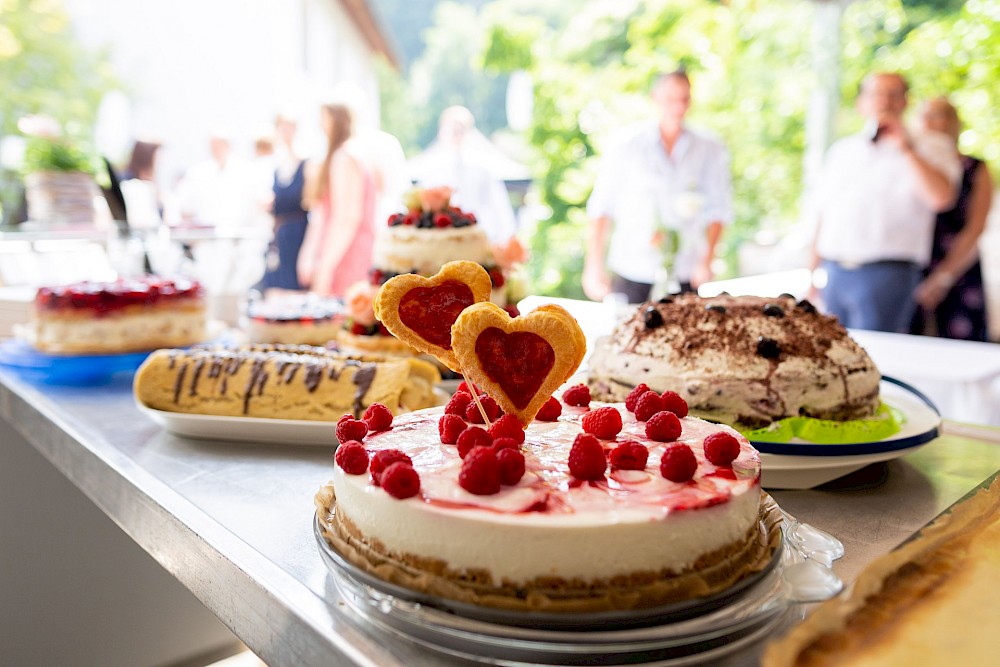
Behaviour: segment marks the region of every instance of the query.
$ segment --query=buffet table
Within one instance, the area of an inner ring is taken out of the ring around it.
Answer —
[[[470,664],[379,630],[358,618],[346,605],[318,552],[312,529],[313,493],[331,476],[333,447],[201,441],[174,436],[162,430],[135,407],[128,376],[98,387],[52,386],[30,382],[0,368],[0,481],[29,474],[14,467],[27,454],[36,456],[83,495],[190,592],[270,666],[353,664],[378,666],[453,665]],[[784,511],[840,538],[847,554],[833,568],[847,582],[868,562],[893,548],[1000,468],[1000,431],[987,428],[964,431],[946,421],[943,436],[902,458],[872,466],[815,490],[773,492]],[[0,629],[1,654],[13,664],[47,664],[53,640],[45,609],[36,609],[28,598],[11,605],[3,594],[10,569],[0,566],[1,629],[8,618],[36,615],[35,631],[7,637]],[[74,502],[46,515],[46,532],[60,536],[59,562],[72,562],[75,553],[89,547],[94,536],[72,530],[81,507]],[[49,489],[21,479],[21,498],[5,499],[4,513],[36,513],[50,498]],[[0,541],[0,565],[29,557],[34,546],[5,535]],[[92,611],[99,614],[103,591],[121,584],[116,580],[89,581],[86,572],[71,572],[80,587],[91,584],[99,590]],[[731,657],[726,664],[755,665],[759,644]],[[79,638],[101,644],[120,639],[114,635]],[[162,609],[162,624],[170,625],[170,610]],[[114,563],[113,550],[105,558]]]

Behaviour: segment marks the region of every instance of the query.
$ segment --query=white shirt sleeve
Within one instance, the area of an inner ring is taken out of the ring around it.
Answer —
[[[619,164],[619,154],[623,151],[623,146],[617,146],[601,157],[599,163],[598,170],[593,189],[587,204],[587,213],[589,218],[594,219],[602,217],[613,218],[615,210],[615,195],[619,189],[617,181],[620,174]]]

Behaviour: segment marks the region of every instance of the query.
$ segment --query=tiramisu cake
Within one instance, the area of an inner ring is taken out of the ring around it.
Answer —
[[[203,287],[196,281],[147,276],[108,282],[83,282],[64,286],[40,288],[36,295],[29,343],[42,352],[78,354],[109,354],[151,350],[164,347],[181,347],[203,342],[206,337],[206,309]]]
[[[316,496],[326,539],[355,565],[394,583],[437,596],[491,607],[556,612],[577,612],[650,607],[706,595],[725,588],[767,563],[777,535],[760,530],[760,462],[757,452],[736,431],[691,417],[662,416],[641,422],[621,404],[576,407],[552,398],[525,432],[510,414],[486,428],[465,421],[476,414],[470,395],[460,391],[448,406],[412,413],[385,424],[381,432],[349,432],[354,426],[348,419],[339,425],[342,443],[331,483]]]
[[[616,327],[610,338],[600,341],[589,362],[588,383],[597,400],[622,400],[634,387],[644,384],[656,391],[674,390],[686,400],[693,414],[711,420],[755,429],[784,418],[802,416],[841,421],[869,417],[878,410],[880,374],[870,357],[848,334],[835,318],[820,314],[810,303],[787,296],[775,298],[683,295],[645,304]]]

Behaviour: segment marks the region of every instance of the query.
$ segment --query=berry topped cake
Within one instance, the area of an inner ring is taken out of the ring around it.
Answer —
[[[470,393],[458,392],[447,407],[421,411],[397,418],[380,430],[352,433],[350,418],[339,423],[341,441],[332,482],[318,493],[317,504],[327,540],[355,565],[382,578],[427,594],[493,607],[554,612],[581,612],[650,607],[706,595],[728,587],[767,561],[774,545],[768,545],[760,528],[760,460],[745,438],[728,428],[663,410],[651,415],[636,415],[621,404],[581,404],[580,396],[553,397],[526,430],[510,415],[497,417],[496,403],[484,395],[479,398],[495,419],[487,429]]]
[[[272,297],[262,301],[253,301],[248,304],[247,313],[247,336],[250,343],[274,343],[321,346],[337,338],[343,322],[343,307],[339,301],[330,299],[319,299],[314,296],[291,295],[278,298]]]
[[[406,353],[410,348],[397,342],[371,315],[370,304],[378,288],[393,277],[408,274],[432,276],[447,262],[458,260],[470,261],[482,266],[488,274],[492,284],[490,300],[502,306],[507,306],[508,273],[514,265],[525,260],[525,250],[518,240],[513,239],[504,246],[492,247],[486,234],[478,224],[475,215],[450,205],[451,189],[446,187],[424,189],[414,188],[405,197],[406,212],[392,215],[376,238],[369,284],[352,286],[345,298],[348,305],[348,320],[339,340],[343,349],[385,353]],[[360,295],[367,295],[367,302],[363,302]]]
[[[598,400],[620,401],[637,386],[676,391],[690,406],[692,413],[709,420],[752,428],[765,426],[782,418],[802,416],[841,421],[871,417],[879,408],[880,373],[870,358],[835,318],[821,314],[807,301],[796,302],[790,295],[776,298],[680,295],[645,304],[615,328],[610,337],[599,342],[589,362],[588,384]]]
[[[641,609],[696,598],[722,590],[767,565],[781,535],[773,529],[774,513],[762,511],[759,454],[741,434],[690,416],[681,396],[637,387],[623,404],[592,403],[589,387],[579,384],[553,395],[579,367],[587,344],[578,323],[563,308],[547,304],[523,316],[511,317],[488,299],[488,279],[480,267],[454,261],[433,277],[401,276],[388,281],[376,297],[376,311],[389,330],[468,377],[446,406],[395,418],[374,406],[363,421],[346,414],[338,423],[333,480],[316,495],[317,514],[326,542],[355,566],[379,578],[431,596],[502,609],[562,613]],[[417,299],[423,304],[417,316],[412,312]]]
[[[154,276],[145,276],[108,282],[86,281],[70,285],[40,288],[36,294],[29,342],[40,351],[56,353],[87,354],[107,354],[149,350],[165,347],[182,347],[201,342],[206,338],[206,308],[203,288],[198,282],[182,279],[171,279]]]

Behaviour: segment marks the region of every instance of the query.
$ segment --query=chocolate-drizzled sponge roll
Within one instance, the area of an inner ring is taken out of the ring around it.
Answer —
[[[412,364],[403,359],[348,358],[324,349],[304,346],[255,345],[238,348],[210,348],[183,350],[159,350],[150,355],[137,372],[134,383],[136,399],[144,405],[159,410],[200,414],[328,421],[335,421],[346,412],[360,416],[371,403],[382,403],[395,413],[404,409],[419,409],[427,405],[400,405],[400,397],[410,384]],[[414,373],[414,379],[424,384],[427,379]]]

